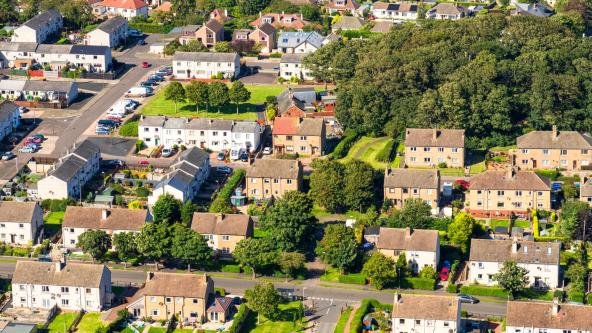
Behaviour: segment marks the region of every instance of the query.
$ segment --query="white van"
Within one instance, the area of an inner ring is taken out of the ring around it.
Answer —
[[[145,97],[149,95],[149,90],[145,87],[133,87],[129,89],[125,95],[127,97]]]
[[[240,156],[240,149],[238,148],[232,148],[229,155],[230,159],[234,161],[238,160]]]

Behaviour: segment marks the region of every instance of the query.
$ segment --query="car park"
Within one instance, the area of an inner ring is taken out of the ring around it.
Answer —
[[[10,151],[3,153],[1,159],[5,161],[8,160],[9,160],[15,157],[15,154]]]
[[[230,167],[226,166],[219,166],[215,168],[218,173],[226,174],[230,174],[232,173],[232,169]]]
[[[159,82],[161,82],[165,80],[166,79],[162,76],[157,74],[154,74],[148,77],[150,78],[148,79],[153,80]]]

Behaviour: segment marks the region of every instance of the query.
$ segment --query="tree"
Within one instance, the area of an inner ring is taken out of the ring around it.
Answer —
[[[368,163],[355,159],[346,164],[345,169],[345,185],[343,189],[344,195],[344,204],[350,209],[354,209],[363,212],[373,204],[375,200],[374,175],[374,169]]]
[[[178,17],[184,18],[185,17],[194,11],[195,11],[196,5],[196,4],[195,0],[171,0],[172,9],[171,11],[176,14],[177,18]]]
[[[217,42],[214,46],[214,50],[217,52],[227,53],[232,52],[230,45],[230,43],[226,41],[219,41],[221,42]]]
[[[271,283],[264,283],[262,284],[258,284],[252,289],[245,290],[245,298],[247,301],[247,306],[253,311],[257,312],[258,316],[258,324],[259,322],[259,315],[262,315],[272,320],[277,319],[279,312],[279,305],[282,298]]]
[[[389,226],[393,227],[404,228],[425,229],[429,228],[432,220],[431,213],[431,208],[423,199],[417,198],[412,199],[407,199],[404,203],[403,209],[400,211],[395,213],[389,221]]]
[[[170,237],[167,224],[160,222],[152,222],[150,223],[146,223],[140,230],[135,239],[137,249],[140,255],[147,259],[154,261],[156,269],[158,271],[158,262],[164,259],[169,255],[170,243]]]
[[[197,205],[193,204],[191,201],[187,201],[186,203],[182,205],[180,213],[181,219],[182,224],[186,227],[190,227],[193,217],[194,214],[198,209]]]
[[[170,225],[174,224],[176,222],[180,221],[181,217],[181,202],[168,193],[160,196],[153,206],[152,210],[154,221],[159,222],[164,222]]]
[[[251,268],[253,280],[255,279],[257,271],[261,268],[271,264],[275,263],[277,255],[275,246],[270,239],[264,238],[248,238],[238,242],[234,251],[233,256],[237,262],[244,266]]]
[[[185,94],[185,90],[180,82],[174,81],[173,80],[165,89],[165,99],[173,101],[175,106],[175,113],[177,113],[177,104],[185,101],[186,97]]]
[[[467,253],[469,246],[474,227],[476,222],[474,218],[467,213],[461,212],[455,216],[454,220],[448,227],[448,237],[451,243],[459,247],[463,253]]]
[[[316,252],[323,262],[337,268],[342,272],[344,272],[353,266],[359,255],[358,244],[356,243],[353,229],[347,227],[343,224],[332,224],[326,226],[323,237],[316,248]]]
[[[296,272],[304,267],[305,260],[305,256],[301,253],[297,252],[281,252],[278,261],[278,263],[286,276],[286,283],[289,277],[293,277]]]
[[[493,280],[498,282],[499,286],[503,288],[507,292],[509,296],[513,297],[524,290],[528,283],[526,275],[528,274],[528,270],[517,265],[516,261],[505,261],[503,265],[496,274],[493,275]]]
[[[238,81],[234,81],[229,91],[229,99],[236,104],[236,112],[238,115],[239,111],[239,103],[243,103],[248,101],[250,99],[251,95],[250,91],[245,88],[244,84],[240,81],[236,80]]]
[[[293,251],[304,248],[314,233],[317,221],[312,214],[312,200],[304,193],[297,191],[291,191],[284,194],[282,198],[278,199],[271,207],[267,208],[261,217],[259,222],[263,230],[269,231],[270,239],[276,244],[277,248],[283,251]]]
[[[409,262],[407,261],[405,253],[401,253],[398,257],[396,263],[397,273],[400,278],[410,275],[412,272],[412,270]]]
[[[248,15],[254,15],[258,13],[267,7],[270,2],[270,0],[239,0],[238,2],[241,10],[243,14]]]
[[[64,18],[64,25],[68,26],[72,28],[79,29],[83,27],[94,19],[91,6],[85,1],[81,0],[76,0],[74,1],[67,1],[61,2],[58,8],[60,12]]]
[[[227,85],[221,82],[216,82],[209,83],[208,90],[208,96],[209,104],[218,108],[218,114],[220,111],[220,107],[228,103],[229,95],[229,91]]]
[[[322,159],[315,159],[312,163],[313,171],[310,177],[310,193],[316,204],[324,208],[328,211],[332,213],[342,212],[345,208],[345,200],[343,190],[345,186],[344,175],[345,177],[345,168],[343,164],[336,160]]]
[[[199,112],[199,104],[205,104],[207,111],[208,101],[208,87],[207,83],[200,81],[192,81],[185,87],[186,95],[187,99],[192,102],[196,104],[196,112]]]
[[[135,238],[135,234],[131,232],[121,232],[113,235],[113,246],[115,247],[118,259],[122,262],[124,262],[124,265],[127,266],[127,262],[135,258],[139,255],[137,249]]]
[[[568,200],[563,203],[562,210],[560,228],[561,233],[566,237],[581,240],[592,240],[592,219],[589,207],[587,203],[577,200]]]
[[[200,263],[202,267],[212,259],[213,254],[212,249],[208,246],[207,241],[202,235],[180,224],[176,224],[173,229],[171,252],[172,257],[183,260],[187,263],[188,271],[189,273],[191,270],[191,264]]]
[[[431,266],[424,266],[419,272],[419,274],[418,274],[420,278],[429,279],[434,279],[436,275],[436,273],[435,269]]]
[[[395,264],[394,260],[390,258],[379,252],[374,252],[372,255],[364,265],[362,271],[362,273],[369,277],[373,286],[378,289],[382,289],[386,286],[391,283],[396,279],[396,275]]]
[[[17,16],[17,12],[15,11],[16,5],[14,1],[15,0],[0,0],[0,22],[13,22],[16,20]]]
[[[111,247],[111,239],[109,235],[104,231],[100,230],[87,230],[78,236],[78,241],[77,246],[85,253],[92,257],[93,261],[98,260],[104,257],[104,256]]]
[[[248,54],[253,52],[255,46],[255,42],[252,40],[238,40],[238,39],[231,42],[231,48],[236,52],[241,54],[242,55]]]

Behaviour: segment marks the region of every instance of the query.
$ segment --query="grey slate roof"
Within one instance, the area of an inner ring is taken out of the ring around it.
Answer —
[[[140,121],[140,126],[141,126],[162,127],[166,121],[166,117],[164,116],[143,116]]]
[[[28,91],[47,91],[62,92],[66,93],[70,92],[72,88],[77,83],[70,81],[47,81],[27,80],[24,84],[23,90]]]
[[[53,176],[61,180],[66,182],[73,178],[85,165],[86,161],[74,155],[70,155],[52,172],[49,175]]]
[[[69,45],[65,44],[63,45],[43,44],[39,44],[37,47],[36,52],[38,53],[59,54],[70,54],[74,46],[75,45]]]
[[[257,28],[268,36],[272,36],[275,32],[276,30],[274,26],[268,23],[264,23]]]
[[[62,16],[57,10],[53,9],[49,9],[48,11],[42,13],[35,16],[22,24],[35,30],[38,30],[50,24],[54,21],[62,20]]]
[[[258,127],[259,126],[257,122],[253,121],[236,121],[234,124],[233,128],[233,132],[242,133],[253,133]]]
[[[561,243],[557,242],[538,242],[523,240],[518,241],[510,240],[473,239],[472,238],[469,261],[490,262],[504,262],[510,260],[520,263],[544,264],[553,265],[559,265]],[[513,242],[517,243],[516,253],[512,248]]]
[[[0,50],[6,51],[21,52],[35,52],[38,46],[38,44],[37,43],[27,42],[1,42],[0,40]]]
[[[436,189],[439,187],[439,174],[438,170],[422,169],[410,169],[397,168],[393,169],[387,169],[384,179],[384,186],[394,188],[413,188]]]
[[[99,147],[95,145],[95,144],[88,140],[86,140],[81,143],[77,145],[73,153],[74,154],[83,158],[87,160],[92,158],[94,154],[100,153]]]
[[[107,33],[111,33],[115,31],[121,27],[122,26],[127,24],[127,20],[124,18],[120,16],[116,16],[112,18],[111,18],[97,26],[96,30],[99,30]]]
[[[282,63],[301,63],[303,58],[307,55],[305,54],[283,54],[280,61]]]
[[[295,48],[305,42],[309,43],[317,48],[321,48],[324,38],[324,37],[315,31],[310,32],[285,32],[281,33],[278,39],[278,48]]]
[[[518,3],[518,2],[514,5],[517,6],[515,10],[517,14],[522,15],[529,15],[539,17],[548,17],[553,15],[553,10],[539,3],[530,4],[526,3]]]
[[[278,107],[280,114],[284,113],[285,111],[293,105],[295,105],[302,110],[313,107],[313,103],[317,101],[317,94],[313,88],[289,88],[280,93],[277,97]]]
[[[171,171],[166,176],[164,180],[155,186],[155,188],[159,188],[168,185],[177,189],[183,190],[191,184],[195,178],[195,175],[199,172],[199,168],[203,165],[205,161],[209,159],[209,154],[203,150],[196,147],[193,147],[179,154],[179,155],[172,166]]]
[[[103,55],[110,51],[109,47],[105,46],[91,45],[73,45],[70,54],[74,54],[95,55]]]
[[[357,17],[349,16],[343,16],[339,21],[332,26],[332,29],[336,30],[340,29],[345,30],[359,30],[364,24],[365,23],[363,19]]]
[[[236,53],[210,52],[176,52],[173,56],[173,61],[184,61],[207,62],[233,62],[240,56]]]
[[[19,111],[16,111],[17,107],[17,105],[10,101],[5,100],[0,102],[0,119],[4,120],[5,119],[11,117],[12,117],[13,113]]]

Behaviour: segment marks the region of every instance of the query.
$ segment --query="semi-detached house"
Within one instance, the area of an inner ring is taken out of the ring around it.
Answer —
[[[302,187],[303,168],[301,163],[297,160],[271,159],[256,159],[254,163],[246,170],[246,193],[248,197],[256,200],[276,198],[282,197],[284,193],[291,191],[299,191]]]
[[[392,228],[380,227],[376,247],[379,252],[397,261],[400,255],[405,255],[405,259],[414,272],[418,273],[425,267],[432,267],[436,271],[440,258],[440,240],[438,231],[434,230]]]
[[[412,199],[421,199],[429,205],[436,214],[439,206],[440,192],[440,175],[438,170],[407,169],[399,168],[392,169],[388,168],[385,170],[384,185],[384,199],[389,201],[396,208],[401,210],[404,206],[406,201]]]
[[[305,68],[302,61],[306,54],[283,54],[280,61],[280,71],[279,76],[285,80],[289,80],[295,77],[299,80],[311,81],[315,79],[312,76],[310,70]]]
[[[240,56],[236,53],[210,52],[176,52],[173,56],[173,75],[178,79],[209,79],[221,73],[227,79],[239,77],[241,67],[240,60]]]
[[[418,17],[418,10],[417,12],[418,5],[414,3],[408,3],[404,2],[400,3],[387,3],[378,1],[372,4],[371,12],[376,21],[393,21],[416,20]]]
[[[392,315],[392,333],[454,333],[461,332],[461,305],[458,297],[448,296],[402,294],[395,293]]]
[[[41,43],[46,41],[49,36],[58,34],[63,25],[63,17],[56,9],[51,9],[33,17],[14,30],[11,40],[13,42],[22,42]]]
[[[147,16],[149,9],[149,5],[145,2],[141,0],[105,0],[92,5],[94,15],[101,17],[107,16],[108,17],[117,16],[121,16],[129,20],[130,19],[136,16]]]
[[[249,215],[237,214],[194,213],[190,228],[202,235],[207,239],[209,247],[213,249],[217,255],[227,256],[233,253],[238,242],[247,238],[253,237],[253,221]]]
[[[431,129],[407,128],[405,136],[405,165],[409,167],[435,167],[442,163],[448,167],[463,168],[465,161],[465,139],[464,130],[456,129]]]
[[[506,313],[506,333],[588,333],[592,332],[592,307],[585,305],[559,303],[556,299],[552,302],[526,301],[508,301]]]
[[[124,18],[120,16],[115,16],[102,23],[87,34],[84,41],[86,45],[93,45],[106,46],[110,48],[114,48],[125,42],[128,34],[128,21]]]
[[[2,140],[14,131],[20,124],[20,113],[17,105],[12,102],[4,100],[6,101],[0,101],[0,140]]]
[[[326,137],[326,130],[324,120],[319,118],[280,117],[274,119],[272,131],[274,154],[292,154],[296,153],[305,155],[316,156],[322,156],[324,152]]]
[[[322,47],[325,37],[315,31],[307,32],[297,31],[299,32],[282,32],[278,38],[278,50],[280,53],[291,54],[301,54],[312,53]]]
[[[37,202],[0,201],[0,241],[9,244],[15,244],[27,246],[38,243],[42,237],[40,233],[43,225],[43,211]]]

